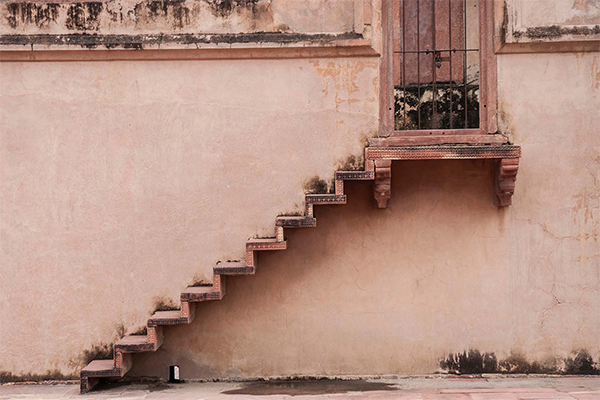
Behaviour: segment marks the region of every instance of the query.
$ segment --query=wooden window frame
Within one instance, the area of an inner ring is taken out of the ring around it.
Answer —
[[[497,63],[494,48],[494,4],[496,0],[479,0],[480,34],[480,128],[466,129],[404,130],[394,130],[394,93],[393,70],[393,10],[394,2],[403,0],[382,0],[382,58],[380,74],[380,115],[379,136],[386,138],[394,137],[394,141],[403,144],[469,143],[495,143],[506,142],[504,138],[489,136],[497,133]]]

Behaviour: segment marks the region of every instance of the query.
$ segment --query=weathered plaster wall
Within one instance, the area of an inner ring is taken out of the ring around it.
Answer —
[[[8,1],[0,3],[0,14],[2,21],[0,25],[0,34],[28,33],[33,34],[88,33],[125,34],[175,32],[182,33],[231,33],[256,32],[336,33],[350,32],[354,30],[355,20],[355,0],[312,0],[308,1],[286,0],[184,0],[180,1],[156,0],[111,0],[107,1],[58,2],[38,1]]]
[[[537,0],[505,0],[507,15],[506,23],[507,23],[506,41],[512,43],[541,42],[596,41],[600,40],[600,0],[561,0],[557,1]]]
[[[523,148],[523,157],[512,207],[499,209],[491,204],[491,165],[482,161],[396,162],[393,171],[393,196],[388,210],[373,209],[370,183],[348,184],[349,205],[317,208],[318,228],[290,233],[288,251],[261,255],[257,276],[229,279],[228,295],[222,302],[201,305],[193,325],[168,330],[164,346],[157,353],[138,356],[133,374],[167,376],[169,364],[181,365],[183,376],[197,378],[304,375],[427,373],[438,371],[440,359],[448,354],[471,349],[494,354],[515,369],[538,362],[533,368],[555,370],[565,367],[564,360],[585,349],[597,362],[600,358],[600,247],[599,243],[600,211],[600,139],[599,54],[531,55],[502,55],[499,60],[501,109],[505,128]]]
[[[89,354],[112,342],[118,334],[141,327],[157,303],[177,301],[180,291],[190,282],[210,279],[211,268],[217,260],[242,258],[245,238],[272,234],[275,215],[302,210],[303,183],[316,175],[329,180],[340,161],[362,152],[364,138],[377,132],[378,63],[376,58],[339,59],[0,63],[0,370],[14,374],[75,373]],[[183,378],[435,372],[446,354],[471,349],[495,353],[500,361],[515,353],[548,366],[583,349],[600,360],[600,247],[599,243],[600,105],[600,57],[599,53],[499,55],[500,128],[524,148],[513,206],[500,210],[492,205],[490,164],[466,161],[410,162],[394,164],[393,196],[389,210],[373,210],[369,183],[348,184],[349,205],[317,208],[319,228],[288,233],[289,251],[260,256],[257,276],[230,279],[224,301],[200,306],[193,325],[166,329],[165,345],[155,354],[138,356],[132,374],[165,376],[171,362],[181,365]]]
[[[377,113],[378,62],[374,58],[267,61],[63,63],[1,63],[0,216],[1,237],[0,302],[0,370],[22,373],[57,369],[67,374],[81,366],[83,351],[114,339],[119,323],[132,330],[144,324],[157,299],[177,301],[180,291],[195,280],[210,280],[215,261],[244,258],[244,243],[247,237],[273,235],[275,215],[303,210],[303,182],[316,175],[330,180],[337,163],[349,156],[362,154],[365,137],[375,134]]]
[[[296,44],[302,46],[317,41],[359,39],[370,35],[368,27],[372,23],[371,0],[309,0],[305,1],[273,0],[159,0],[59,1],[30,1],[17,0],[0,3],[0,45],[3,50],[70,50],[93,49],[109,50],[136,49],[191,49],[211,47],[228,48],[233,44],[261,43],[270,42],[272,46]]]

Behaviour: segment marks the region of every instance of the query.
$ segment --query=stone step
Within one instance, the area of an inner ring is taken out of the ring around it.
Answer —
[[[316,218],[312,217],[300,216],[279,216],[276,220],[276,225],[286,228],[295,228],[312,227],[316,227],[317,223]]]
[[[171,311],[158,311],[154,313],[147,323],[149,327],[158,326],[169,325],[173,325],[188,324],[192,322],[194,318],[194,314],[187,318],[181,316],[181,310],[173,310]]]
[[[284,239],[284,228],[316,227],[316,220],[312,213],[314,205],[321,205],[346,204],[346,197],[343,193],[343,180],[374,180],[374,171],[338,171],[335,175],[336,194],[307,194],[305,198],[307,214],[303,216],[295,216],[283,215],[276,218],[276,237],[272,238],[249,239],[246,243],[246,259],[242,261],[234,261],[220,262],[214,267],[213,285],[205,286],[190,286],[181,293],[182,310],[157,311],[148,319],[147,328],[147,335],[130,335],[123,338],[114,345],[116,360],[94,360],[81,371],[81,392],[86,393],[103,377],[122,377],[131,367],[132,353],[156,351],[161,345],[163,340],[163,326],[185,324],[189,323],[194,320],[196,302],[215,300],[221,300],[225,294],[225,276],[246,275],[253,275],[255,271],[254,261],[255,251],[272,250],[283,250],[287,249],[287,243]]]
[[[229,261],[227,262],[222,262],[218,263],[216,267],[214,267],[213,272],[216,275],[255,275],[255,266],[246,266],[245,262],[237,261]]]
[[[337,171],[335,174],[335,180],[374,180],[375,176],[374,171]]]
[[[80,372],[80,393],[87,393],[99,382],[100,378],[116,378],[123,377],[131,367],[131,362],[129,362],[122,368],[115,367],[115,362],[112,358],[108,360],[93,360],[85,367]]]
[[[148,335],[129,335],[124,337],[115,344],[115,351],[119,351],[124,353],[128,353],[151,352],[156,351],[160,346],[162,344],[161,341],[157,341],[156,343],[148,341]]]
[[[266,238],[264,239],[249,239],[246,243],[246,250],[248,251],[253,250],[251,251],[274,250],[286,250],[286,241],[278,241],[277,238]]]
[[[189,286],[185,291],[181,293],[181,301],[198,302],[214,300],[221,300],[224,294],[220,291],[213,291],[213,286]]]
[[[91,361],[88,365],[81,370],[81,377],[121,377],[122,370],[115,367],[115,363],[113,359],[106,360],[95,360]]]
[[[346,204],[347,200],[346,195],[332,194],[311,194],[305,196],[305,201],[307,204],[320,205]]]

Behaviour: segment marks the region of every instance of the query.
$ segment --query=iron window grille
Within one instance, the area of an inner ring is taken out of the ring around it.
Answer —
[[[465,135],[476,135],[496,132],[496,82],[493,16],[494,0],[383,0],[384,58],[382,65],[382,136]]]

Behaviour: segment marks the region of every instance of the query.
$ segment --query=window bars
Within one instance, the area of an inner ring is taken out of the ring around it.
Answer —
[[[479,0],[395,0],[393,14],[393,69],[394,91],[394,130],[461,129],[479,128]]]

